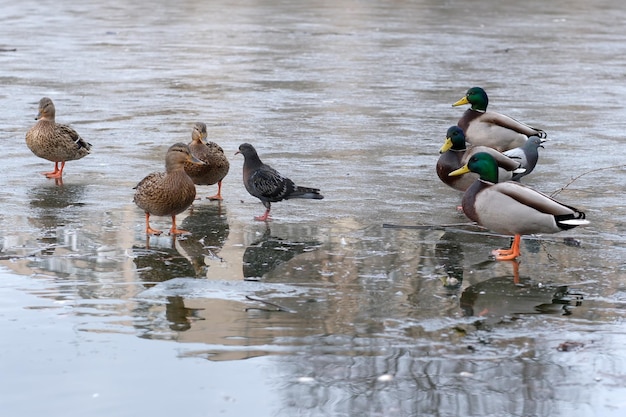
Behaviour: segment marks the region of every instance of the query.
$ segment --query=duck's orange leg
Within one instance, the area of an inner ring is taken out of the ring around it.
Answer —
[[[491,252],[497,260],[512,260],[520,256],[520,249],[521,235],[517,234],[519,235],[515,235],[513,242],[510,249],[497,249]]]
[[[55,166],[54,171],[45,173],[42,174],[49,178],[55,178],[57,179],[62,177],[63,169],[64,169],[65,161],[61,161],[61,165],[59,169],[59,161],[57,161],[56,163],[55,161]]]
[[[174,215],[172,215],[172,225],[170,230],[170,234],[173,235],[186,234],[190,234],[190,232],[181,229],[177,229],[176,222],[176,216]]]
[[[513,265],[513,272],[514,280],[514,284],[519,285],[520,285],[519,270],[519,264],[516,260],[512,261]]]
[[[207,199],[212,200],[219,200],[219,201],[223,200],[222,196],[221,195],[222,182],[221,180],[217,182],[218,188],[217,194],[214,194],[216,195],[206,197]]]
[[[160,235],[162,232],[160,230],[152,229],[149,224],[149,221],[150,215],[147,211],[145,214],[146,224],[146,234],[149,235]]]

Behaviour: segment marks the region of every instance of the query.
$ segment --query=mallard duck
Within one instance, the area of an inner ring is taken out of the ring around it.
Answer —
[[[472,171],[480,175],[480,179],[475,181],[465,192],[462,202],[463,212],[469,219],[494,232],[514,236],[513,244],[510,249],[500,249],[493,252],[497,260],[512,260],[520,255],[520,245],[521,235],[549,233],[555,233],[589,223],[585,218],[585,213],[573,207],[562,204],[550,197],[520,183],[511,181],[503,182],[498,182],[498,173],[496,161],[492,156],[486,153],[477,153],[471,157],[467,164],[448,175],[452,176],[459,175]]]
[[[176,228],[176,216],[191,206],[195,198],[196,188],[192,180],[186,173],[184,168],[187,161],[199,164],[204,164],[192,156],[188,146],[183,143],[176,143],[168,149],[165,159],[166,172],[159,172],[151,173],[139,182],[135,188],[134,201],[137,206],[145,211],[146,227],[146,234],[160,235],[161,231],[151,228],[149,223],[150,215],[163,216],[171,216],[172,224],[169,233],[173,235],[188,233],[184,230]]]
[[[205,142],[207,135],[206,123],[198,122],[194,126],[192,132],[192,140],[188,145],[193,156],[206,164],[204,166],[189,162],[185,164],[185,170],[196,185],[212,185],[217,183],[218,187],[217,195],[206,197],[211,200],[223,200],[221,195],[222,181],[229,171],[229,162],[225,155],[223,150],[217,143],[209,141]]]
[[[248,143],[244,143],[239,146],[239,151],[235,153],[244,155],[243,176],[243,180],[246,190],[253,196],[260,199],[266,209],[265,213],[261,216],[256,216],[254,220],[267,221],[270,217],[271,202],[278,202],[283,200],[296,198],[315,199],[323,199],[319,189],[296,186],[292,180],[283,176],[277,171],[268,165],[264,164],[260,159],[254,147]]]
[[[546,141],[536,136],[530,136],[523,146],[503,152],[504,155],[516,161],[519,161],[522,168],[524,168],[524,172],[515,173],[511,179],[514,181],[518,181],[523,177],[531,173],[534,169],[538,161],[539,156],[538,149],[539,147],[543,148],[542,142]]]
[[[474,145],[481,145],[493,148],[501,152],[522,146],[530,136],[539,136],[542,140],[548,135],[542,130],[529,126],[503,114],[487,111],[488,97],[485,91],[479,87],[472,87],[467,91],[465,96],[451,106],[470,104],[471,108],[466,111],[457,123],[465,133],[467,141]]]
[[[35,119],[38,122],[26,133],[26,143],[30,150],[37,156],[55,163],[53,172],[42,173],[48,178],[52,178],[61,179],[66,161],[77,160],[89,155],[92,145],[81,138],[77,132],[69,126],[55,122],[55,107],[52,100],[47,97],[43,97],[39,102],[38,114]]]
[[[463,130],[457,126],[451,126],[447,131],[445,143],[440,149],[440,156],[436,165],[436,170],[439,178],[447,185],[457,190],[464,192],[475,180],[479,178],[479,175],[471,172],[464,175],[456,176],[449,176],[450,173],[466,164],[470,157],[474,154],[480,152],[486,152],[491,154],[496,160],[499,168],[498,173],[500,181],[506,181],[510,179],[519,172],[525,171],[520,165],[520,161],[514,160],[491,148],[483,146],[466,147],[466,140]]]

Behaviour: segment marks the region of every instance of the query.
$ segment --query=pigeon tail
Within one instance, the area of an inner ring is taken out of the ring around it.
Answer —
[[[294,191],[284,198],[287,199],[298,198],[309,199],[322,199],[325,197],[320,194],[320,189],[304,187],[297,186]]]

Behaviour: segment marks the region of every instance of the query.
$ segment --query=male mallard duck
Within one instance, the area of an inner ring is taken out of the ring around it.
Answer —
[[[486,153],[477,153],[471,157],[467,164],[448,175],[460,175],[470,171],[480,174],[480,179],[474,182],[465,192],[462,202],[463,211],[466,216],[480,225],[495,232],[508,235],[514,235],[514,240],[510,249],[502,249],[493,251],[497,260],[512,260],[520,255],[520,245],[521,235],[528,234],[555,233],[589,223],[585,218],[585,213],[575,208],[560,203],[550,197],[520,183],[511,181],[503,182],[498,182],[498,173],[496,161],[492,156]]]
[[[76,160],[80,159],[89,154],[92,145],[80,137],[76,131],[69,126],[55,122],[55,107],[51,99],[47,97],[43,97],[39,102],[38,114],[35,119],[39,121],[26,133],[26,143],[30,150],[37,156],[55,163],[54,171],[42,174],[49,178],[62,178],[63,171],[66,161]],[[59,162],[61,165],[59,169]]]
[[[466,142],[463,130],[457,126],[452,126],[448,129],[444,144],[440,149],[440,156],[436,165],[436,170],[439,178],[447,185],[453,188],[464,192],[473,182],[479,178],[479,175],[471,172],[460,176],[449,176],[450,173],[465,165],[471,156],[479,152],[485,152],[490,153],[496,160],[498,165],[499,181],[505,181],[510,180],[515,175],[524,171],[520,164],[520,161],[514,160],[491,148],[483,146],[466,147]]]
[[[542,140],[548,135],[542,130],[534,128],[505,115],[494,112],[487,112],[488,100],[486,92],[481,87],[473,87],[468,90],[465,96],[451,106],[458,106],[470,103],[471,108],[466,111],[456,124],[465,132],[467,141],[474,145],[482,145],[490,147],[502,152],[514,148],[522,146],[530,136],[539,136]]]
[[[502,153],[515,161],[519,161],[522,168],[524,168],[524,171],[513,175],[512,180],[514,181],[518,181],[523,177],[531,173],[534,169],[538,161],[539,156],[538,151],[539,147],[543,148],[543,140],[537,136],[530,136],[523,146],[511,149]]]
[[[245,188],[251,195],[260,199],[266,209],[264,215],[255,217],[255,220],[263,221],[267,221],[270,216],[271,203],[294,198],[317,199],[323,199],[319,189],[296,186],[292,180],[283,176],[277,171],[268,165],[264,164],[260,159],[254,147],[251,144],[246,143],[239,145],[239,151],[235,153],[244,155],[243,176],[243,180]]]
[[[229,162],[224,153],[223,149],[217,144],[211,141],[205,142],[207,135],[206,123],[198,122],[194,125],[192,132],[192,140],[188,145],[193,156],[206,164],[200,165],[189,162],[185,164],[185,170],[196,185],[212,185],[217,183],[218,187],[217,195],[206,197],[211,200],[222,200],[221,191],[222,181],[229,171]]]
[[[172,216],[171,235],[188,233],[176,227],[176,215],[182,213],[193,203],[196,193],[196,189],[192,180],[186,173],[184,167],[187,162],[193,162],[199,164],[204,164],[192,156],[188,146],[183,143],[176,143],[169,148],[165,158],[166,172],[157,172],[149,174],[135,186],[134,202],[145,211],[146,227],[146,234],[153,234],[158,235],[162,232],[151,228],[149,222],[150,215],[163,216]]]

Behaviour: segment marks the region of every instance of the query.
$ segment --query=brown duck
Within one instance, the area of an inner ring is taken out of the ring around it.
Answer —
[[[185,170],[196,185],[209,185],[218,184],[218,189],[217,194],[206,197],[211,200],[223,200],[221,195],[222,181],[229,171],[229,162],[225,155],[223,150],[217,143],[209,141],[205,141],[207,137],[206,123],[198,122],[194,125],[192,132],[192,140],[188,145],[193,156],[206,164],[200,165],[189,162],[185,164]]]
[[[159,172],[151,173],[139,182],[135,188],[134,201],[136,205],[145,211],[146,225],[146,234],[160,235],[161,231],[151,228],[149,222],[150,215],[163,216],[171,216],[172,224],[170,231],[172,235],[189,233],[176,227],[176,215],[181,213],[191,206],[196,196],[196,189],[192,179],[185,173],[185,163],[204,164],[193,157],[187,145],[183,143],[176,143],[169,148],[165,158],[166,172]]]
[[[61,124],[55,122],[55,107],[51,99],[47,97],[43,97],[39,103],[38,116],[34,119],[39,121],[26,133],[26,143],[30,150],[37,156],[55,163],[54,171],[42,174],[49,178],[61,179],[66,161],[76,160],[80,159],[89,154],[92,145],[84,140],[79,135],[74,129],[67,125]]]

